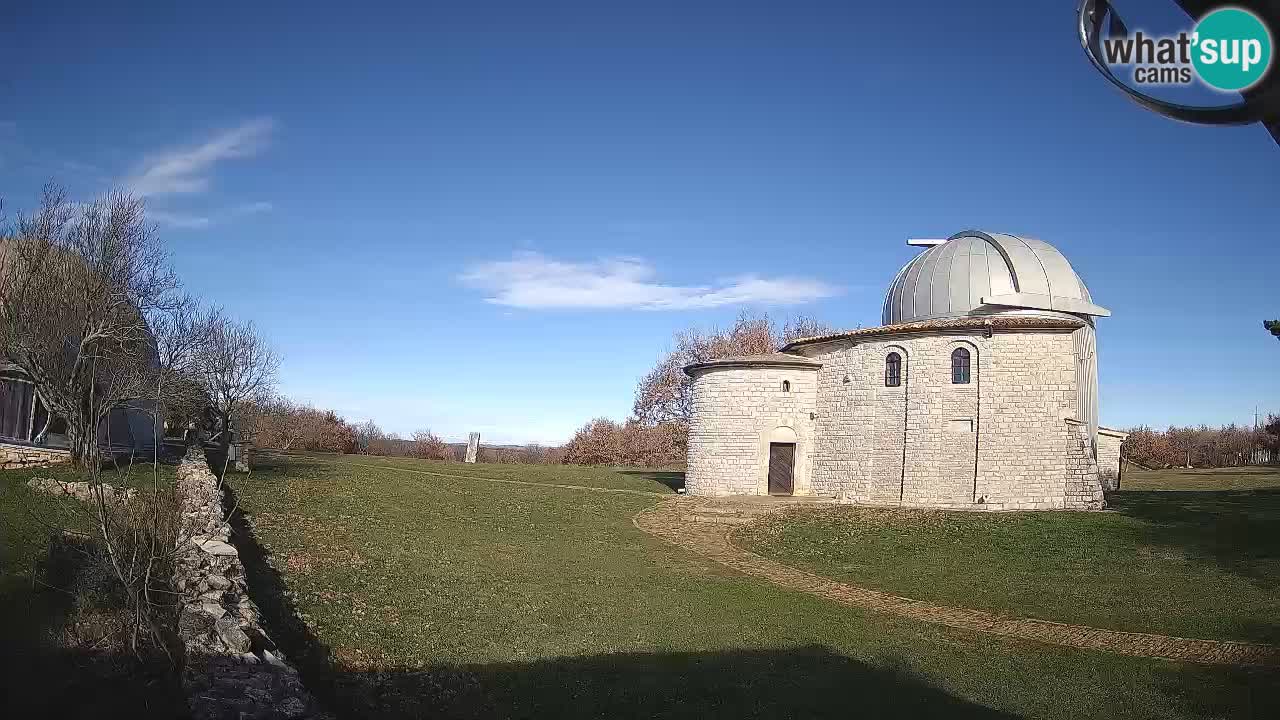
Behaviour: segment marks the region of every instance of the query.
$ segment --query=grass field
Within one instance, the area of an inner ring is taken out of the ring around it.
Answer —
[[[993,515],[843,507],[779,516],[734,535],[738,544],[783,562],[850,583],[938,603],[1107,628],[1194,637],[1280,643],[1280,470],[1248,467],[1240,470],[1137,472],[1126,474],[1123,491],[1108,495],[1113,513],[1025,513]]]
[[[948,630],[843,607],[747,578],[637,531],[630,518],[668,494],[679,479],[674,473],[547,467],[451,464],[377,458],[315,457],[281,463],[234,480],[239,508],[249,516],[274,568],[247,559],[258,601],[277,621],[271,632],[303,666],[307,679],[325,700],[348,716],[539,717],[751,717],[950,716],[1071,718],[1277,716],[1280,682],[1273,673],[1132,659]],[[1029,557],[1080,538],[1052,525],[1026,538]],[[1032,576],[1046,579],[1040,593],[1049,594],[1070,567]],[[965,556],[978,541],[951,542],[952,553]],[[1117,542],[1099,530],[1095,538],[1103,548]],[[287,620],[294,608],[306,618],[306,626]],[[1008,521],[984,516],[1000,534]]]

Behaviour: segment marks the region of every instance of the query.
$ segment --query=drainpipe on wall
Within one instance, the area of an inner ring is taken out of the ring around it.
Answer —
[[[909,406],[909,382],[911,359],[904,346],[904,365],[902,371],[903,403],[903,415],[904,423],[902,453],[900,480],[900,489],[899,506],[903,503],[905,492],[905,476],[907,457]]]
[[[974,474],[973,479],[973,502],[977,504],[979,500],[978,491],[978,471],[979,461],[981,417],[981,378],[983,374],[981,367],[982,358],[986,355],[985,351],[979,351],[976,365],[977,369],[975,384],[976,397],[974,422],[975,446]],[[991,324],[989,319],[986,323],[986,337],[991,338]]]

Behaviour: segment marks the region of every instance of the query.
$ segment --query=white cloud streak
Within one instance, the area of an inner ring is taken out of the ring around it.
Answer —
[[[746,304],[779,305],[800,304],[840,294],[842,289],[814,279],[794,277],[767,278],[749,275],[729,279],[717,285],[687,286],[663,284],[656,281],[654,268],[641,259],[621,258],[588,263],[562,262],[534,253],[517,253],[509,260],[487,262],[471,267],[458,278],[465,284],[492,292],[485,302],[506,306],[530,309],[627,309],[657,311],[700,309]]]
[[[198,193],[209,189],[211,172],[217,164],[225,160],[253,156],[266,146],[275,122],[270,118],[258,118],[216,134],[200,144],[149,154],[125,182],[137,193],[146,196]]]
[[[213,225],[244,216],[270,212],[273,208],[272,204],[267,202],[253,202],[239,205],[211,214],[191,214],[161,210],[148,210],[147,215],[149,219],[158,224],[169,228],[178,229],[194,230],[205,229]]]

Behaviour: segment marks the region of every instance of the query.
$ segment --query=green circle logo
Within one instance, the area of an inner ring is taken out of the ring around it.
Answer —
[[[1260,81],[1270,67],[1272,56],[1272,38],[1265,24],[1253,13],[1240,8],[1225,7],[1206,14],[1194,28],[1192,62],[1200,78],[1211,87],[1226,91],[1238,91],[1247,89]]]

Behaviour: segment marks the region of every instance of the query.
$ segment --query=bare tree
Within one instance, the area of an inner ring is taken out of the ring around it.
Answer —
[[[355,426],[355,440],[356,452],[362,454],[369,454],[373,445],[385,438],[385,435],[379,426],[371,419],[365,422]]]
[[[142,200],[117,191],[86,204],[72,204],[60,188],[47,186],[35,213],[20,216],[0,244],[0,351],[32,378],[49,413],[65,419],[74,463],[83,468],[89,491],[88,502],[61,504],[66,526],[94,528],[84,554],[98,562],[120,584],[131,619],[129,645],[137,653],[141,636],[151,636],[158,647],[169,653],[161,613],[173,603],[155,596],[171,575],[176,519],[159,478],[159,441],[154,435],[150,492],[144,498],[130,476],[143,464],[124,463],[110,477],[100,461],[99,430],[113,408],[127,403],[150,413],[157,428],[168,408],[182,401],[177,379],[187,370],[200,336],[193,302],[178,295],[176,279],[152,227],[146,223]]]
[[[206,337],[201,344],[194,364],[197,378],[208,396],[216,425],[219,451],[224,457],[231,442],[236,422],[253,404],[269,398],[274,386],[280,360],[251,322],[239,323],[216,312],[208,324]]]
[[[0,242],[0,350],[34,381],[44,405],[66,421],[73,462],[85,467],[98,459],[98,429],[113,407],[149,397],[158,361],[156,343],[149,321],[174,306],[178,284],[152,226],[146,224],[143,201],[124,192],[112,192],[89,203],[72,204],[62,188],[46,186],[37,211],[19,216],[15,226]]]

